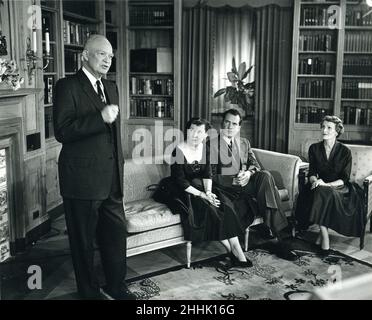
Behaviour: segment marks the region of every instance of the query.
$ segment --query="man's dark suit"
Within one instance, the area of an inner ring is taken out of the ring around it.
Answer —
[[[265,224],[277,234],[277,233],[288,225],[285,215],[281,209],[280,204],[281,200],[273,178],[270,172],[261,169],[248,140],[244,138],[237,139],[233,139],[232,148],[229,147],[227,143],[220,135],[210,141],[210,154],[216,159],[211,159],[212,166],[213,172],[213,182],[214,186],[222,188],[230,193],[235,194],[237,198],[236,202],[243,199],[249,202],[248,207],[252,210],[263,216]],[[247,170],[251,170],[253,173],[247,185],[243,187],[237,185],[233,185],[233,178],[238,174],[241,169]],[[255,206],[252,206],[251,199],[255,199]]]
[[[86,298],[96,298],[99,294],[99,284],[93,267],[94,249],[94,241],[96,237],[100,248],[101,258],[106,278],[107,285],[111,291],[119,290],[125,278],[126,270],[126,237],[125,218],[122,200],[123,194],[123,166],[124,162],[121,144],[120,121],[119,115],[111,125],[104,123],[101,112],[105,105],[100,99],[84,71],[80,70],[73,76],[57,81],[54,111],[55,138],[63,144],[58,163],[61,196],[63,196],[66,220],[79,294]],[[101,79],[104,87],[107,104],[118,104],[118,91],[116,86],[113,82]]]

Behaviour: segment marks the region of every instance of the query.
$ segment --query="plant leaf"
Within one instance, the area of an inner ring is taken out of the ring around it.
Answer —
[[[226,102],[230,101],[229,93],[227,92],[224,97],[224,101]]]
[[[246,106],[246,100],[244,95],[240,95],[237,97],[238,103],[240,106]]]
[[[225,93],[226,92],[226,88],[221,88],[223,89],[219,89],[214,95],[214,99],[215,98]]]
[[[235,59],[233,56],[232,61],[232,70],[231,71],[237,75],[238,75],[238,72],[236,66]]]
[[[255,87],[255,81],[248,83],[244,85],[244,88],[247,89],[254,89]]]
[[[252,65],[252,67],[251,65],[247,71],[246,71],[241,79],[242,80],[244,80],[248,75],[251,71],[254,65]]]
[[[243,62],[241,64],[240,62],[238,73],[240,81],[241,79],[242,81],[242,78],[244,74],[246,71],[246,64],[247,63]]]
[[[228,72],[227,75],[230,82],[234,82],[238,80],[238,76],[234,73],[232,72]]]

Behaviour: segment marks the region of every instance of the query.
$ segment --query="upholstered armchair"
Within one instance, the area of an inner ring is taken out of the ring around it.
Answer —
[[[357,145],[345,144],[351,151],[352,155],[352,167],[351,172],[350,181],[358,184],[364,191],[364,197],[363,214],[367,217],[365,226],[360,238],[360,249],[362,250],[364,247],[364,241],[366,228],[369,220],[370,222],[370,232],[372,232],[372,222],[371,218],[372,208],[372,146]],[[304,166],[299,175],[299,190],[301,191],[307,180],[306,176],[307,172],[307,168]]]
[[[370,221],[370,232],[372,232],[372,222],[371,218],[372,208],[372,146],[357,145],[345,144],[351,150],[353,163],[352,162],[352,167],[350,180],[356,183],[362,187],[364,191],[364,205],[363,207],[364,213],[367,218],[367,223]],[[360,249],[362,250],[364,246],[364,239],[365,231],[367,224],[366,224],[362,233],[360,240]]]
[[[294,209],[299,190],[299,173],[300,169],[304,164],[298,156],[276,152],[255,148],[252,149],[261,167],[266,170],[270,171],[274,179],[279,192],[280,197],[282,201],[281,205],[289,221],[292,222],[294,215]],[[258,216],[246,230],[244,242],[244,250],[247,251],[248,247],[249,232],[251,226],[263,223],[263,217]],[[292,223],[292,236],[295,235],[294,223]]]

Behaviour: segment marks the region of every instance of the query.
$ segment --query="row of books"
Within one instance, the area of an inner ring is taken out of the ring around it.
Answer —
[[[350,80],[344,80],[342,84],[342,98],[366,99],[372,99],[372,82],[362,82]]]
[[[358,107],[345,105],[342,109],[341,112],[341,118],[344,119],[344,124],[359,125],[367,125],[372,126],[372,109]]]
[[[328,24],[328,18],[329,16],[327,12],[327,7],[304,7],[301,11],[300,21],[300,25],[303,26],[327,26]]]
[[[71,49],[65,49],[65,72],[76,72],[81,68],[82,64],[82,52]]]
[[[94,33],[89,26],[90,25],[86,25],[66,20],[64,20],[63,23],[63,39],[65,44],[85,45],[84,44],[85,42],[92,32],[93,33]]]
[[[303,58],[299,59],[299,74],[323,74],[327,75],[334,74],[334,64],[330,61],[327,60],[323,58]]]
[[[146,26],[150,25],[159,26],[168,26],[173,25],[173,6],[131,6],[129,13],[129,20],[131,26]]]
[[[148,79],[135,77],[131,77],[130,86],[130,90],[131,94],[147,94],[162,95],[166,95],[173,96],[173,80],[168,78],[168,79],[162,78],[164,79]]]
[[[346,59],[344,60],[343,69],[343,73],[346,75],[372,75],[372,61],[369,57],[369,59],[365,58],[366,59],[357,59],[359,60],[353,59]]]
[[[174,106],[173,101],[164,99],[164,100],[140,99],[130,99],[130,117],[138,117],[161,118],[174,118]]]
[[[366,14],[372,9],[370,8],[363,10],[347,10],[345,18],[345,25],[348,26],[372,26],[372,15],[370,14]]]
[[[302,51],[335,51],[336,49],[336,39],[331,34],[327,33],[323,33],[319,34],[300,34],[299,39],[299,50]]]
[[[363,52],[372,53],[372,32],[368,31],[369,32],[346,32],[345,35],[345,51],[350,52]]]
[[[301,26],[328,26],[328,19],[334,14],[332,10],[329,14],[327,10],[329,6],[319,7],[320,6],[312,7],[306,6],[301,10],[300,23]],[[370,11],[370,7],[364,9],[360,8],[352,10],[347,10],[345,17],[345,25],[350,26],[372,26],[372,17],[370,14],[366,14]]]
[[[328,114],[329,114],[328,110],[324,108],[320,108],[316,106],[297,106],[296,121],[296,122],[301,123],[320,123],[323,118]]]
[[[52,76],[44,76],[44,104],[49,104],[53,103],[54,79],[54,77]]]
[[[332,98],[334,95],[334,80],[321,79],[308,81],[300,79],[298,82],[297,93],[298,97],[301,98]]]

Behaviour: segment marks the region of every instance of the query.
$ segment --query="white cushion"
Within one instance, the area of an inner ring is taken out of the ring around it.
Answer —
[[[152,199],[147,199],[145,200],[133,201],[125,204],[125,211],[127,223],[127,229],[128,233],[137,233],[164,227],[181,223],[180,215],[178,214],[174,215],[166,205],[156,202]]]

